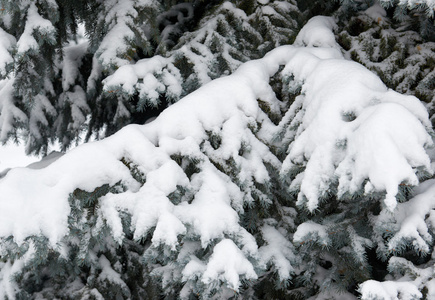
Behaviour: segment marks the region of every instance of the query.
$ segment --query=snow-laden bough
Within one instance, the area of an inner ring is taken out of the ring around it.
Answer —
[[[71,226],[74,202],[69,201],[80,191],[97,195],[101,186],[115,187],[99,197],[95,206],[96,232],[106,226],[117,244],[122,244],[125,238],[124,216],[129,215],[129,227],[136,241],[150,237],[151,247],[161,247],[179,254],[180,265],[184,268],[180,276],[189,288],[195,281],[212,286],[221,285],[237,292],[243,279],[255,280],[267,265],[274,265],[281,280],[290,280],[297,257],[285,231],[268,224],[261,228],[265,244],[259,248],[255,239],[241,224],[240,216],[253,199],[250,191],[258,184],[266,185],[270,180],[268,166],[280,171],[283,176],[295,166],[304,168],[291,186],[299,190],[298,203],[313,212],[319,207],[319,200],[333,185],[337,185],[337,197],[360,190],[385,192],[384,205],[390,212],[396,209],[396,195],[400,184],[418,185],[416,170],[421,168],[431,173],[430,162],[424,148],[431,145],[429,116],[417,98],[398,94],[386,88],[379,78],[360,65],[344,59],[332,33],[334,22],[329,17],[315,17],[307,24],[298,37],[295,45],[278,47],[261,59],[245,63],[232,75],[212,81],[167,109],[154,121],[145,125],[131,125],[101,141],[79,146],[42,169],[17,168],[10,171],[0,182],[0,255],[7,253],[7,243],[25,245],[40,237],[46,237],[50,249],[67,257],[68,243],[73,243]],[[279,125],[275,125],[261,108],[258,100],[268,105],[271,111],[279,111],[281,105],[268,81],[278,71],[301,86],[301,92]],[[281,162],[268,146],[288,118],[298,125],[288,149],[288,156]],[[1,263],[2,273],[0,286],[4,285],[9,297],[15,289],[10,270],[18,271],[27,262],[32,260],[33,252],[28,252],[30,257]],[[303,223],[295,234],[298,241],[308,234],[321,236],[325,245],[329,242],[325,231],[319,224]],[[221,165],[231,160],[238,167],[238,183],[234,182]],[[195,249],[209,249],[212,253],[202,260],[195,255]],[[100,260],[107,268],[107,259],[101,256]],[[73,220],[86,223],[85,217]],[[212,139],[218,135],[218,146]],[[129,66],[118,69],[123,73]],[[110,80],[118,78],[116,72]]]

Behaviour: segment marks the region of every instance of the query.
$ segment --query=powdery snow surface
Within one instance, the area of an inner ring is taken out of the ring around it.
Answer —
[[[6,172],[8,169],[16,167],[23,167],[35,162],[39,159],[36,157],[27,156],[25,153],[25,149],[24,145],[18,144],[9,143],[0,147],[0,178],[4,176],[1,175]]]
[[[266,243],[260,250],[255,240],[240,224],[239,216],[245,202],[254,201],[212,163],[232,158],[240,168],[239,179],[249,187],[253,177],[259,183],[268,183],[269,177],[265,162],[279,169],[284,176],[294,166],[303,166],[306,170],[297,178],[300,186],[299,204],[314,212],[321,197],[330,187],[330,178],[338,177],[339,194],[354,193],[367,179],[366,192],[387,191],[384,206],[390,211],[395,211],[397,187],[400,183],[418,184],[414,169],[423,168],[430,172],[430,162],[424,148],[431,144],[428,115],[423,106],[416,98],[401,95],[387,89],[380,79],[358,64],[344,60],[331,32],[334,25],[331,18],[317,17],[311,20],[298,36],[296,46],[282,46],[272,51],[262,59],[245,63],[232,75],[211,82],[167,109],[154,121],[143,126],[131,125],[105,140],[80,146],[41,169],[17,168],[10,171],[0,182],[0,238],[12,236],[19,245],[29,237],[43,235],[48,238],[53,249],[63,251],[60,245],[68,233],[69,195],[78,189],[90,192],[105,184],[114,185],[120,181],[127,191],[116,194],[109,193],[99,199],[98,224],[107,223],[118,243],[124,239],[120,211],[130,213],[134,239],[140,239],[152,231],[152,245],[176,249],[182,236],[198,240],[203,248],[217,242],[210,257],[203,262],[192,254],[182,273],[185,281],[196,279],[208,284],[222,280],[228,288],[238,291],[241,279],[258,278],[251,261],[274,264],[281,279],[291,278],[293,247],[279,230],[266,226],[261,230]],[[284,119],[295,118],[300,124],[283,165],[257,137],[267,137],[279,131],[282,123],[276,127],[259,107],[257,99],[264,101],[276,110],[276,98],[268,79],[280,69],[284,65],[283,74],[293,76],[302,86],[302,93],[296,100]],[[324,245],[328,244],[326,230],[320,224],[304,223],[297,229],[294,240],[301,243],[308,236],[318,236]],[[189,178],[174,160],[174,156],[188,157],[195,160],[199,171]],[[4,291],[13,290],[13,281],[9,282],[10,269],[18,270],[22,261],[8,262],[2,267],[1,284],[9,286]],[[192,200],[174,204],[168,197],[181,187],[193,194]],[[122,159],[132,161],[145,176],[147,181],[142,184],[135,180]],[[100,261],[104,268],[102,276],[111,281],[118,280],[103,256]],[[210,133],[221,136],[220,147],[214,148],[209,137]],[[161,62],[148,62],[143,64],[154,69]],[[245,145],[248,149],[242,157],[238,151]],[[133,83],[141,69],[131,73]],[[414,234],[408,229],[404,228],[402,234]],[[257,136],[248,128],[258,128]],[[116,75],[109,80],[123,81]]]

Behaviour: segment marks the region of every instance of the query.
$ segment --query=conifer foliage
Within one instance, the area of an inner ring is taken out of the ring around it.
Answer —
[[[342,31],[338,35],[338,41],[345,50],[348,57],[362,64],[374,72],[391,88],[399,92],[416,96],[421,100],[428,103],[428,108],[432,116],[434,110],[435,90],[435,71],[434,67],[435,51],[435,36],[423,38],[413,24],[417,20],[411,20],[409,17],[400,22],[391,17],[387,11],[377,4],[349,19]],[[433,34],[435,29],[426,29]]]
[[[79,1],[10,1],[2,0],[0,26],[2,59],[0,67],[2,103],[0,108],[2,112],[0,132],[2,143],[12,137],[24,136],[27,141],[27,152],[32,153],[46,153],[48,143],[58,140],[66,150],[85,130],[89,137],[94,134],[110,135],[129,123],[142,123],[168,106],[212,79],[231,73],[243,62],[263,56],[266,52],[279,45],[291,42],[301,21],[295,2],[241,1],[234,3],[219,1],[194,1],[178,4],[168,1],[143,0]],[[87,40],[79,39],[79,27],[84,27]]]
[[[3,1],[0,24],[0,139],[26,138],[29,152],[45,152],[50,141],[60,141],[65,149],[83,133],[107,136],[103,140],[82,145],[59,157],[48,157],[30,168],[11,169],[0,181],[0,299],[357,299],[432,299],[435,295],[433,250],[435,193],[431,160],[433,131],[428,109],[432,100],[433,43],[409,28],[400,28],[381,5],[392,4],[403,10],[404,1],[321,1],[191,1],[183,3],[148,0],[71,1]],[[425,20],[431,20],[431,1],[425,1]],[[311,17],[318,11],[333,15]],[[79,36],[83,27],[87,38]],[[411,1],[407,9],[416,9]]]

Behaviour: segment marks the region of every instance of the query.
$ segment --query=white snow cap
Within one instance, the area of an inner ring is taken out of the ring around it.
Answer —
[[[399,299],[398,297],[400,294],[400,299],[407,300],[415,299],[419,299],[423,296],[416,286],[410,282],[400,282],[388,281],[380,282],[373,280],[369,280],[360,285],[361,300],[365,300],[388,299]]]
[[[239,276],[244,274],[247,279],[257,279],[257,275],[254,270],[252,265],[234,243],[234,242],[228,239],[225,239],[215,246],[214,250],[203,276],[202,280],[205,284],[209,284],[213,281],[218,280],[222,280],[228,283],[228,287],[238,292],[240,281]]]
[[[336,25],[334,21],[331,17],[316,16],[309,20],[306,25],[302,28],[295,41],[295,46],[320,47],[324,47],[339,48],[335,40],[334,34],[332,30],[335,29]]]
[[[29,6],[27,13],[27,18],[25,28],[23,33],[17,43],[17,50],[18,54],[21,54],[32,49],[38,49],[38,43],[34,37],[33,34],[35,30],[39,30],[41,33],[46,34],[49,38],[54,39],[54,35],[55,29],[52,23],[48,20],[43,18],[38,12],[36,5],[32,2]]]
[[[387,14],[385,10],[380,4],[379,2],[375,2],[372,6],[368,8],[365,12],[368,16],[372,18],[372,19],[380,24],[385,21],[383,21]]]
[[[300,181],[299,205],[305,205],[312,212],[318,207],[319,198],[327,194],[335,177],[338,182],[338,197],[348,193],[353,194],[362,189],[362,184],[365,180],[369,181],[366,191],[386,191],[385,206],[394,211],[399,184],[418,185],[418,180],[414,170],[420,167],[431,173],[430,159],[424,149],[432,145],[432,140],[429,134],[431,127],[426,109],[417,98],[400,94],[388,89],[376,75],[357,63],[340,59],[326,59],[306,50],[300,51],[289,60],[283,72],[293,75],[297,81],[303,82],[301,99],[292,105],[300,105],[300,112],[295,117],[300,118],[300,124],[294,141],[290,146],[290,151],[283,165],[282,174],[286,173],[295,165],[301,165],[306,168]],[[310,31],[315,31],[319,27],[324,31],[329,19],[324,20],[320,17],[308,23]],[[329,46],[336,41],[325,40],[326,34],[318,41],[318,45]],[[302,30],[296,41],[304,41],[307,31]],[[310,41],[308,45],[315,45],[314,41]]]

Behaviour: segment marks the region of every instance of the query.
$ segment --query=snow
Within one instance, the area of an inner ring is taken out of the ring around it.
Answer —
[[[434,224],[427,223],[427,214],[435,208],[435,186],[433,180],[430,180],[431,185],[427,190],[417,195],[407,202],[398,204],[396,212],[394,216],[396,222],[399,226],[398,230],[393,235],[388,244],[389,251],[394,251],[394,249],[400,249],[400,243],[404,240],[411,242],[415,250],[419,253],[429,253],[433,239],[429,232],[429,226],[433,226]],[[380,215],[379,218],[380,221],[389,216],[384,215]]]
[[[112,0],[103,2],[107,11],[104,22],[108,25],[107,33],[101,42],[97,51],[97,56],[103,66],[109,66],[113,65],[119,67],[129,63],[127,59],[118,57],[118,54],[124,53],[128,50],[127,40],[134,38],[134,33],[128,25],[131,19],[137,16],[137,12],[134,6],[135,1],[125,0]]]
[[[28,251],[21,256],[13,262],[8,261],[4,263],[5,262],[0,262],[0,298],[7,299],[15,299],[15,295],[18,290],[16,283],[14,281],[13,276],[32,258],[36,251],[34,246],[32,242],[30,242]],[[0,253],[1,255],[4,249],[0,249]]]
[[[177,217],[172,214],[168,212],[164,212],[160,216],[155,229],[152,240],[151,240],[154,245],[165,244],[171,248],[171,250],[175,251],[178,244],[178,236],[183,235],[187,232],[186,228],[183,224]]]
[[[120,92],[120,90],[130,95],[134,95],[138,91],[140,98],[150,99],[155,106],[159,99],[159,95],[167,91],[167,95],[178,99],[181,95],[182,90],[181,83],[181,76],[178,70],[173,66],[171,58],[166,58],[156,55],[151,58],[139,60],[135,65],[125,65],[121,67],[112,75],[103,80],[104,88],[105,92],[109,93]],[[162,77],[162,80],[158,80],[156,76]]]
[[[59,201],[59,199],[68,199],[68,195],[76,188],[92,191],[95,183],[108,183],[113,185],[123,177],[127,180],[127,185],[131,186],[128,182],[131,176],[120,161],[110,166],[100,167],[110,160],[111,152],[102,151],[103,144],[94,148],[89,144],[70,151],[68,157],[73,159],[59,159],[48,167],[38,170],[23,168],[16,168],[9,171],[6,177],[1,180],[1,190],[8,196],[0,198],[0,202],[4,207],[0,224],[0,236],[7,236],[13,235],[17,243],[21,244],[27,236],[42,234],[49,238],[53,247],[68,232],[67,219],[70,209],[68,201]],[[83,151],[88,152],[87,148],[95,152],[89,156],[85,154],[82,158]],[[89,175],[94,180],[90,181],[83,174]],[[22,189],[23,184],[27,189]],[[20,214],[14,213],[21,210]],[[25,199],[33,199],[29,202]],[[81,164],[76,163],[81,160]],[[9,199],[14,199],[13,203]]]
[[[46,167],[54,162],[62,156],[64,155],[64,153],[56,151],[52,151],[51,153],[44,157],[40,160],[27,165],[27,168],[32,169],[42,169]]]
[[[105,68],[115,68],[130,64],[130,60],[125,54],[131,47],[128,42],[135,38],[135,34],[130,25],[134,24],[133,19],[137,17],[138,13],[138,9],[145,7],[147,5],[152,5],[152,1],[146,0],[107,0],[103,2],[106,13],[100,14],[104,16],[104,20],[97,20],[107,25],[107,31],[96,52],[96,55],[98,59]]]
[[[224,239],[215,246],[212,255],[204,273],[202,281],[206,284],[209,284],[213,281],[218,280],[222,280],[228,284],[228,287],[238,292],[240,283],[239,276],[244,275],[248,279],[257,279],[257,276],[252,265],[234,243],[234,242],[228,239]]]
[[[60,96],[65,101],[69,102],[71,109],[71,115],[73,122],[69,125],[68,129],[71,130],[79,131],[85,123],[87,119],[87,115],[90,111],[90,108],[87,103],[87,97],[85,92],[79,85],[75,85],[72,90],[73,91],[68,91],[64,93]]]
[[[48,39],[54,40],[54,35],[55,29],[53,25],[50,21],[45,19],[39,15],[36,5],[32,2],[29,6],[27,13],[27,18],[25,28],[23,33],[17,43],[17,48],[18,54],[22,54],[30,50],[36,50],[39,48],[36,40],[33,35],[34,31],[37,30],[41,32],[41,34],[46,35]]]
[[[235,184],[230,182],[227,178],[222,178],[222,176],[217,176],[210,165],[203,167],[206,169],[192,180],[192,186],[196,191],[194,200],[190,205],[186,202],[181,203],[177,208],[177,213],[184,222],[192,227],[194,233],[200,236],[202,248],[205,248],[213,240],[222,238],[227,234],[237,234],[241,229],[239,223],[238,213],[230,206],[232,198],[236,201],[242,197]]]
[[[284,177],[296,165],[305,169],[297,178],[295,186],[300,187],[297,204],[313,212],[318,208],[321,196],[328,191],[333,179],[338,183],[339,197],[366,187],[366,191],[386,191],[384,214],[401,209],[395,198],[400,184],[418,185],[415,169],[420,168],[432,172],[426,148],[432,144],[427,111],[418,99],[390,91],[373,73],[356,63],[344,60],[332,32],[334,25],[330,17],[314,17],[297,37],[295,46],[282,46],[268,53],[263,59],[247,62],[231,75],[212,81],[168,108],[156,120],[144,125],[130,125],[102,141],[85,144],[36,167],[12,169],[0,182],[0,238],[12,237],[18,245],[35,236],[45,235],[54,249],[69,234],[68,217],[71,210],[68,198],[77,189],[90,192],[105,184],[113,186],[119,183],[126,189],[98,198],[98,224],[108,225],[116,242],[121,244],[124,237],[120,211],[131,215],[131,227],[136,241],[151,236],[152,247],[163,247],[175,252],[182,246],[179,239],[196,240],[201,248],[213,247],[213,254],[201,260],[191,254],[181,276],[187,281],[197,276],[206,285],[222,281],[231,289],[238,292],[242,279],[254,279],[258,277],[252,262],[257,262],[263,266],[273,265],[282,279],[289,279],[294,271],[293,248],[286,233],[269,225],[261,227],[265,244],[259,249],[255,238],[242,227],[239,216],[244,210],[244,205],[253,201],[249,190],[256,184],[267,184],[270,178],[265,164],[273,165]],[[163,73],[172,92],[180,93],[179,75],[171,70],[171,62],[161,57],[153,57],[129,66],[124,60],[115,62],[124,65],[104,82],[106,91],[120,85],[127,93],[141,87],[154,100],[163,88],[155,78]],[[302,91],[281,123],[276,127],[259,107],[258,100],[268,103],[273,111],[279,111],[278,101],[269,83],[269,78],[277,72],[280,66],[284,66],[283,75],[295,77],[295,82],[301,85]],[[283,164],[259,138],[269,139],[294,117],[300,124],[289,140],[290,145]],[[330,243],[326,226],[309,221],[298,226],[292,240],[298,245],[314,240],[326,248]],[[421,212],[416,211],[410,216],[399,217],[403,225],[400,235],[418,238],[413,227],[428,240],[424,225],[413,217],[421,218]],[[109,1],[120,6],[118,25],[107,35],[117,35],[115,40],[125,37],[127,13],[134,16],[132,1]],[[42,110],[53,111],[47,99],[41,98],[30,122],[35,126],[40,122],[44,123]],[[102,267],[102,279],[119,282],[119,275],[111,268],[107,258],[101,256],[99,262]],[[240,169],[239,185],[218,168],[230,160]],[[110,48],[107,41],[102,43],[100,59],[106,63],[120,49]],[[133,163],[144,176],[144,183],[136,181],[125,160]],[[188,176],[182,169],[190,159],[198,170]],[[362,288],[382,292],[382,285],[370,282]],[[175,202],[172,193],[181,187],[188,192]],[[220,137],[220,146],[214,149],[209,133]],[[75,117],[80,121],[80,111],[84,106],[79,101]],[[9,101],[1,100],[2,118]],[[71,78],[64,78],[64,87],[72,87]],[[182,158],[180,165],[173,159],[174,155]],[[392,290],[403,292],[401,287],[392,285]],[[366,241],[354,241],[359,248]],[[75,90],[79,98],[85,91]],[[247,192],[240,190],[241,185],[247,187]],[[361,186],[367,179],[371,185]],[[427,208],[431,203],[421,200]],[[224,7],[235,9],[228,3]]]
[[[332,30],[336,27],[336,25],[332,17],[317,16],[310,19],[306,25],[302,28],[296,39],[294,44],[298,46],[315,47],[325,47],[338,48],[336,43],[334,34]]]
[[[379,2],[375,2],[374,5],[373,5],[366,10],[365,13],[366,14],[379,24],[381,25],[387,14],[385,10],[380,4]]]
[[[267,244],[263,246],[259,249],[261,259],[263,264],[266,264],[270,262],[274,265],[278,271],[278,274],[281,280],[286,280],[291,278],[291,274],[294,273],[294,269],[292,266],[293,260],[296,260],[292,243],[279,231],[273,227],[268,225],[264,225],[262,229],[263,237]]]
[[[6,79],[4,80],[0,80],[0,142],[6,142],[9,137],[9,135],[13,130],[13,125],[15,121],[22,122],[27,122],[27,117],[24,112],[14,105],[13,94],[13,89],[14,79]]]
[[[398,204],[394,215],[386,211],[381,212],[380,215],[373,218],[382,231],[382,223],[387,222],[391,222],[396,225],[392,229],[391,236],[387,244],[387,250],[393,253],[400,253],[405,246],[413,247],[415,252],[421,255],[430,255],[431,247],[433,239],[430,233],[434,225],[433,210],[435,207],[435,190],[434,179],[425,182],[415,189],[413,198],[406,202]],[[360,286],[360,292],[363,299],[378,299],[383,297],[386,299],[396,299],[400,294],[400,299],[413,299],[422,297],[420,290],[424,287],[428,287],[428,300],[435,295],[434,282],[432,279],[434,271],[433,263],[416,266],[411,262],[401,257],[392,256],[389,260],[389,270],[402,270],[397,273],[394,281],[388,281],[380,282],[372,280],[364,282]]]
[[[62,87],[64,91],[70,90],[70,87],[74,85],[79,74],[79,69],[81,66],[82,59],[88,49],[88,42],[86,41],[79,44],[72,43],[68,46],[64,48],[62,67]]]
[[[321,245],[326,247],[329,243],[329,239],[327,231],[325,226],[309,221],[299,225],[293,237],[293,241],[296,243],[303,244],[308,241],[312,242],[317,241]]]
[[[186,281],[192,279],[196,277],[200,277],[204,272],[206,268],[205,264],[203,264],[201,260],[194,256],[192,256],[189,262],[185,267],[182,272],[183,277],[183,281]]]
[[[294,142],[290,147],[290,152],[284,163],[282,173],[288,172],[294,164],[307,164],[301,184],[298,205],[303,205],[307,198],[307,208],[312,212],[318,207],[319,199],[328,190],[332,178],[337,175],[339,182],[339,197],[348,192],[355,193],[365,179],[369,179],[376,191],[387,190],[387,195],[384,202],[389,211],[395,210],[396,202],[397,186],[403,182],[417,186],[418,181],[414,173],[414,168],[421,167],[432,173],[429,157],[424,150],[433,144],[429,132],[431,131],[427,112],[419,100],[414,97],[401,95],[386,88],[379,78],[359,64],[341,59],[320,59],[311,53],[301,52],[288,62],[284,71],[294,75],[298,81],[303,82],[302,89],[303,102],[302,107],[303,116]],[[349,114],[354,115],[356,119],[350,121],[345,118]],[[320,40],[328,46],[331,42]]]
[[[430,161],[422,145],[431,144],[432,142],[425,129],[415,117],[409,114],[409,111],[400,105],[392,103],[384,103],[367,110],[361,114],[354,124],[355,135],[348,139],[348,157],[341,162],[335,173],[341,175],[340,188],[353,191],[358,190],[364,179],[369,178],[371,183],[376,190],[387,190],[385,203],[390,211],[394,210],[396,203],[395,197],[398,191],[398,183],[403,182],[410,185],[418,185],[418,180],[414,172],[413,166],[423,166],[430,170]],[[346,175],[350,168],[356,174],[350,179]],[[392,138],[396,143],[390,143]],[[382,126],[386,123],[390,126]]]
[[[13,62],[13,59],[9,51],[11,51],[13,46],[15,46],[16,42],[15,38],[11,35],[9,34],[1,28],[0,29],[0,76],[5,76],[6,74],[5,70],[5,66]]]
[[[14,299],[15,296],[15,292],[17,289],[16,285],[13,281],[11,282],[10,278],[13,272],[12,267],[10,262],[6,262],[8,263],[0,263],[0,297],[4,298],[9,298]]]
[[[112,269],[110,262],[103,254],[99,258],[99,264],[102,269],[102,271],[99,275],[99,279],[102,280],[106,280],[123,288],[127,288],[127,287],[126,283],[122,280],[120,274],[116,272],[116,271]]]
[[[25,153],[24,145],[20,144],[9,143],[0,147],[0,174],[7,169],[17,167],[23,167],[28,165],[37,161],[38,159],[37,157],[27,156]]]
[[[361,299],[364,300],[389,299],[399,299],[398,296],[399,294],[401,300],[406,300],[419,299],[423,296],[420,292],[417,287],[412,284],[408,282],[400,282],[388,281],[380,282],[372,280],[368,280],[362,284],[360,288],[360,292],[362,295]]]

